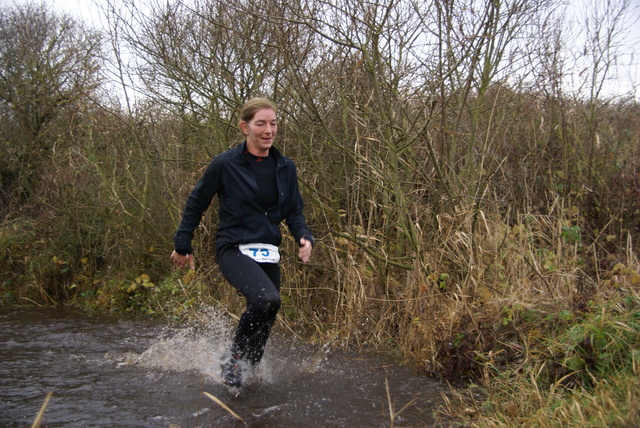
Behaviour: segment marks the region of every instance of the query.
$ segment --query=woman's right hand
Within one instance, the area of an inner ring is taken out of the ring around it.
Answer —
[[[170,256],[172,260],[179,268],[183,269],[188,267],[191,269],[195,269],[195,262],[193,254],[181,255],[174,250]]]

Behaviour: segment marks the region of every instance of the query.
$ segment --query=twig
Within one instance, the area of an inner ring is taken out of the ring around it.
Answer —
[[[388,378],[385,377],[385,383],[388,402],[390,415],[390,427],[393,428],[396,417],[400,415],[403,411],[415,402],[417,398],[413,399],[406,404],[397,412],[395,412],[389,388]]]
[[[225,410],[233,416],[233,417],[242,422],[246,425],[247,423],[237,414],[226,405],[220,400],[216,397],[209,393],[203,390],[203,394],[219,405]]]
[[[551,288],[551,286],[547,279],[543,276],[530,260],[524,255],[523,254],[523,258],[526,263],[531,267],[535,274],[537,274],[540,279],[545,283],[548,288]]]
[[[38,414],[31,427],[32,428],[39,428],[41,424],[43,417],[49,401],[53,393],[53,391],[49,391],[41,408]]]

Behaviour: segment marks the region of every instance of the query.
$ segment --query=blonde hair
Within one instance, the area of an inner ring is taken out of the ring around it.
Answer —
[[[258,111],[264,109],[270,109],[277,113],[278,110],[276,104],[268,99],[264,98],[252,98],[245,103],[240,110],[239,114],[239,118],[241,122],[250,122]]]

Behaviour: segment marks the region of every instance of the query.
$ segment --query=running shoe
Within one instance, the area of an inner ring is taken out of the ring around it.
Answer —
[[[240,388],[242,385],[242,369],[240,365],[240,359],[232,356],[227,362],[221,365],[222,371],[222,378],[225,384],[231,387]]]

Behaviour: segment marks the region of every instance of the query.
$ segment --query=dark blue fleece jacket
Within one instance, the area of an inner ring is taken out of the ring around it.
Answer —
[[[178,230],[174,239],[174,249],[181,254],[187,254],[193,252],[191,241],[200,222],[204,211],[209,207],[214,196],[218,194],[220,202],[218,227],[215,246],[218,253],[224,246],[251,243],[265,243],[279,246],[282,239],[279,226],[284,219],[297,243],[304,237],[314,243],[313,236],[308,227],[303,212],[303,202],[299,191],[295,164],[292,160],[282,155],[273,146],[269,152],[276,158],[276,181],[278,192],[278,204],[266,210],[260,204],[258,195],[259,189],[254,172],[243,154],[246,149],[246,142],[243,143],[215,157],[210,164],[188,198]]]

